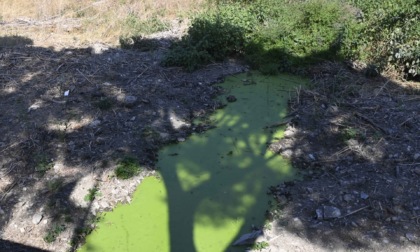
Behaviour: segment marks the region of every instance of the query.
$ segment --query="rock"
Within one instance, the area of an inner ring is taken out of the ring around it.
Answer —
[[[252,244],[255,242],[258,237],[263,235],[263,233],[261,230],[258,230],[242,235],[240,238],[233,243],[233,246],[238,246]]]
[[[100,204],[103,209],[108,209],[110,207],[108,203],[104,201],[105,202],[101,202]]]
[[[106,142],[106,138],[102,137],[98,137],[95,139],[95,143],[99,145],[105,144]]]
[[[415,241],[416,240],[416,236],[412,233],[406,233],[405,236],[409,241]]]
[[[0,207],[0,215],[4,215],[5,214],[4,210]]]
[[[175,113],[170,111],[169,116],[170,114],[169,119],[173,128],[177,130],[179,130],[183,128],[188,128],[192,125],[188,122],[187,122],[180,117]]]
[[[296,130],[293,128],[289,127],[289,129],[288,127],[284,133],[284,137],[286,138],[290,138],[292,137],[296,134]]]
[[[129,108],[134,107],[137,103],[137,97],[130,95],[118,95],[117,98],[118,101],[124,106]]]
[[[420,175],[420,168],[415,168],[414,170],[414,174],[415,173],[418,175]]]
[[[41,214],[37,214],[39,213],[35,214],[32,218],[32,223],[36,225],[40,223],[43,217],[43,215]]]
[[[226,98],[228,102],[233,102],[237,101],[237,98],[235,96],[231,95],[230,95]]]
[[[341,211],[337,207],[329,206],[325,206],[318,208],[316,211],[317,219],[324,220],[332,219],[341,217]]]
[[[126,96],[123,102],[123,104],[127,107],[132,107],[136,104],[137,100],[138,99],[134,96]]]
[[[311,160],[315,161],[316,159],[314,155],[312,154],[310,154],[308,155]]]
[[[415,159],[413,160],[420,160],[420,153],[415,153],[417,154],[414,154],[413,158]]]
[[[360,198],[365,200],[369,198],[369,195],[363,192],[360,193]]]
[[[347,202],[347,203],[353,201],[354,200],[354,196],[351,194],[346,194],[343,196],[343,200]]]
[[[105,45],[100,43],[96,43],[92,45],[90,49],[91,49],[91,54],[96,55],[101,54],[109,49],[108,46]]]

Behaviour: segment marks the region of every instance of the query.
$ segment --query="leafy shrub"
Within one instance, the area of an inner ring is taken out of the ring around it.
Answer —
[[[88,202],[92,202],[97,196],[101,196],[101,192],[100,194],[98,187],[94,186],[96,187],[94,187],[90,189],[89,188],[88,194],[85,195],[84,200]]]
[[[281,71],[288,71],[290,68],[316,62],[325,59],[333,59],[337,57],[340,46],[341,37],[345,28],[344,23],[351,18],[344,10],[339,1],[313,0],[311,1],[291,3],[283,5],[272,4],[267,16],[263,16],[264,26],[247,46],[246,54],[249,62],[254,66],[258,68],[267,64],[277,63]],[[275,13],[269,13],[275,11]]]
[[[126,157],[119,161],[116,169],[115,172],[116,177],[122,179],[128,179],[138,174],[141,170],[141,168],[136,158],[130,157]]]
[[[352,24],[344,41],[344,52],[346,56],[355,59],[360,59],[371,64],[377,65],[382,69],[387,67],[391,67],[401,72],[405,72],[406,76],[417,76],[420,72],[420,6],[417,0],[386,0],[382,1],[372,0],[353,0],[352,3],[363,13],[361,21],[356,24]]]
[[[231,5],[224,5],[220,7],[219,11],[215,11],[207,13],[194,19],[187,35],[182,38],[182,40],[174,45],[164,61],[164,65],[171,66],[175,65],[184,67],[188,70],[194,70],[203,65],[215,61],[221,61],[227,57],[240,54],[243,50],[247,34],[249,34],[253,27],[254,19],[247,9],[243,9],[240,5],[233,4]]]
[[[357,59],[375,67],[375,71],[390,67],[405,73],[409,76],[418,76],[420,71],[420,6],[417,0],[346,0],[308,0],[304,1],[276,0],[217,0],[215,8],[195,18],[186,36],[172,47],[164,61],[165,65],[183,66],[189,70],[193,70],[205,64],[215,61],[220,61],[230,56],[238,55],[243,56],[251,66],[271,74],[277,70],[286,71],[327,59]]]
[[[230,56],[237,55],[244,55],[246,60],[254,67],[266,70],[271,74],[278,69],[287,71],[290,67],[319,60],[321,58],[333,58],[339,48],[340,36],[345,25],[340,25],[346,16],[339,1],[315,0],[303,2],[290,3],[284,0],[257,0],[255,1],[219,1],[216,11],[210,11],[194,19],[187,35],[178,43],[171,50],[164,61],[164,65],[173,65],[182,66],[190,70],[194,70],[201,65],[214,61],[220,61]]]
[[[64,225],[60,225],[56,224],[49,230],[48,230],[47,234],[43,238],[45,242],[50,243],[54,242],[60,234],[66,230],[66,226]]]
[[[36,165],[35,168],[36,173],[37,172],[44,173],[52,168],[54,164],[53,163],[48,157],[47,155],[43,154],[39,154],[35,156]]]

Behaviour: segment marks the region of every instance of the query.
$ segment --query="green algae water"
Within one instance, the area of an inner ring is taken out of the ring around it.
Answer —
[[[295,174],[289,163],[267,149],[267,143],[282,136],[283,129],[266,130],[266,127],[278,123],[286,115],[287,101],[298,84],[305,85],[305,80],[289,76],[261,76],[254,73],[229,77],[222,85],[228,92],[221,99],[233,94],[238,100],[217,112],[210,118],[217,127],[202,134],[193,135],[184,142],[166,147],[160,151],[158,166],[159,176],[146,178],[135,192],[131,204],[118,206],[113,212],[106,213],[98,225],[98,229],[88,236],[86,243],[79,251],[109,251],[182,252],[197,251],[202,252],[243,251],[244,248],[233,247],[232,243],[243,234],[249,233],[252,226],[262,226],[270,197],[265,194],[268,187],[293,178]]]

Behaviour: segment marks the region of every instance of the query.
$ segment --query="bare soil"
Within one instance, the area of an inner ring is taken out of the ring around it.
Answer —
[[[327,62],[311,68],[307,74],[312,78],[311,87],[307,90],[298,90],[296,98],[290,102],[291,121],[285,133],[285,138],[271,144],[270,149],[290,159],[295,167],[300,170],[302,180],[284,183],[270,187],[267,193],[274,195],[273,204],[277,210],[268,211],[267,216],[275,220],[272,225],[283,238],[285,231],[306,239],[313,247],[309,250],[337,250],[418,251],[420,239],[420,129],[420,87],[418,83],[403,83],[384,77],[370,79],[363,76],[363,70],[358,68],[353,64],[347,66],[339,63]],[[267,240],[274,238],[277,231],[268,231],[271,236]],[[279,249],[284,248],[280,243]]]
[[[207,130],[211,125],[194,125],[193,119],[205,116],[224,105],[213,99],[224,91],[214,83],[221,83],[225,76],[247,71],[247,67],[235,61],[211,65],[192,73],[187,73],[178,68],[162,68],[159,63],[171,41],[163,37],[155,39],[158,46],[153,50],[142,52],[117,49],[98,44],[85,48],[55,50],[39,46],[4,47],[0,49],[0,133],[0,250],[27,251],[61,251],[74,250],[95,225],[96,213],[113,208],[116,204],[130,202],[130,195],[145,176],[153,175],[158,149],[166,144],[182,141],[192,133]],[[267,186],[267,193],[273,195],[272,208],[266,212],[271,221],[271,230],[266,227],[264,238],[270,245],[265,251],[384,250],[419,250],[420,234],[420,148],[420,93],[418,84],[407,85],[384,77],[366,79],[360,70],[338,63],[324,63],[310,69],[306,74],[313,80],[307,90],[297,89],[296,98],[290,101],[290,113],[285,138],[269,142],[269,148],[290,159],[294,166],[300,170],[302,180]],[[138,157],[144,171],[130,180],[117,179],[113,172],[118,161],[127,156]],[[92,188],[97,188],[99,193],[92,202],[85,199]]]
[[[129,202],[131,194],[144,176],[153,174],[158,149],[165,144],[182,141],[194,131],[200,132],[206,129],[207,125],[193,125],[192,119],[205,116],[221,106],[214,98],[221,93],[222,89],[212,84],[222,81],[225,76],[245,71],[246,67],[233,62],[212,65],[193,73],[187,73],[178,68],[164,68],[158,65],[168,41],[161,39],[155,51],[141,52],[107,48],[102,44],[101,54],[92,48],[53,50],[41,47],[14,47],[2,48],[0,52],[0,63],[2,70],[0,76],[2,87],[0,125],[2,136],[0,144],[1,162],[0,191],[0,206],[1,248],[13,248],[11,242],[54,251],[65,251],[75,247],[82,237],[90,232],[97,212],[112,209],[116,204]],[[139,176],[125,181],[117,179],[113,172],[118,161],[126,157],[137,157],[144,170]],[[92,203],[84,198],[95,187],[99,193]],[[49,243],[45,241],[48,234],[57,236],[55,240]]]

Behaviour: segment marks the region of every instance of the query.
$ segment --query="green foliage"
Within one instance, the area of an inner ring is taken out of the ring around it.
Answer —
[[[227,57],[241,54],[248,35],[251,31],[255,24],[255,20],[247,8],[243,8],[236,3],[231,5],[223,5],[216,11],[209,12],[194,19],[187,35],[182,38],[182,40],[175,44],[164,60],[163,64],[169,66],[181,66],[191,71],[196,69],[205,64],[216,61],[221,61]]]
[[[350,59],[357,59],[375,67],[376,71],[391,67],[409,76],[419,75],[420,67],[420,5],[417,0],[312,0],[303,1],[277,0],[215,0],[212,9],[193,19],[191,27],[186,36],[172,47],[163,63],[168,66],[181,66],[191,71],[211,62],[221,61],[230,56],[243,56],[251,66],[272,75],[278,71],[287,71],[323,60]]]
[[[252,250],[256,250],[260,251],[264,249],[269,247],[269,243],[265,241],[261,241],[263,242],[258,242],[254,244],[253,243]]]
[[[140,172],[141,168],[138,162],[138,160],[132,157],[126,157],[119,161],[116,169],[115,172],[116,177],[122,179],[128,179],[134,176]]]
[[[98,188],[96,187],[92,187],[94,188],[89,189],[89,191],[87,195],[85,195],[84,200],[88,202],[92,202],[96,197],[101,195],[101,193],[100,193]]]
[[[246,50],[246,57],[253,66],[259,68],[263,67],[268,64],[276,63],[281,71],[288,71],[292,67],[301,66],[319,61],[325,59],[333,59],[337,57],[337,52],[340,47],[340,40],[344,27],[342,23],[351,18],[344,11],[339,2],[335,1],[313,0],[309,1],[278,5],[280,4],[270,3],[271,8],[260,17],[264,21],[264,25],[248,44]]]
[[[417,76],[420,72],[420,5],[417,0],[386,0],[382,1],[374,0],[354,0],[350,2],[360,9],[360,13],[363,13],[359,23],[349,25],[348,33],[343,43],[345,56],[355,59],[360,59],[371,64],[378,65],[380,69],[391,67],[409,76]]]
[[[66,227],[65,225],[59,225],[57,224],[52,227],[43,238],[45,242],[50,243],[54,242],[61,232],[65,231]]]
[[[38,172],[44,173],[53,167],[53,162],[49,159],[47,155],[43,154],[40,154],[35,157],[36,162],[35,171]]]
[[[292,3],[287,1],[265,0],[257,0],[255,1],[219,1],[216,11],[210,11],[194,19],[187,35],[172,48],[164,62],[165,65],[172,65],[183,66],[189,70],[193,70],[212,61],[219,61],[234,55],[243,55],[252,66],[261,70],[265,73],[274,74],[279,70],[284,71],[293,66],[298,66],[327,58],[334,58],[339,48],[340,37],[344,27],[341,23],[348,17],[338,1],[316,0]]]

